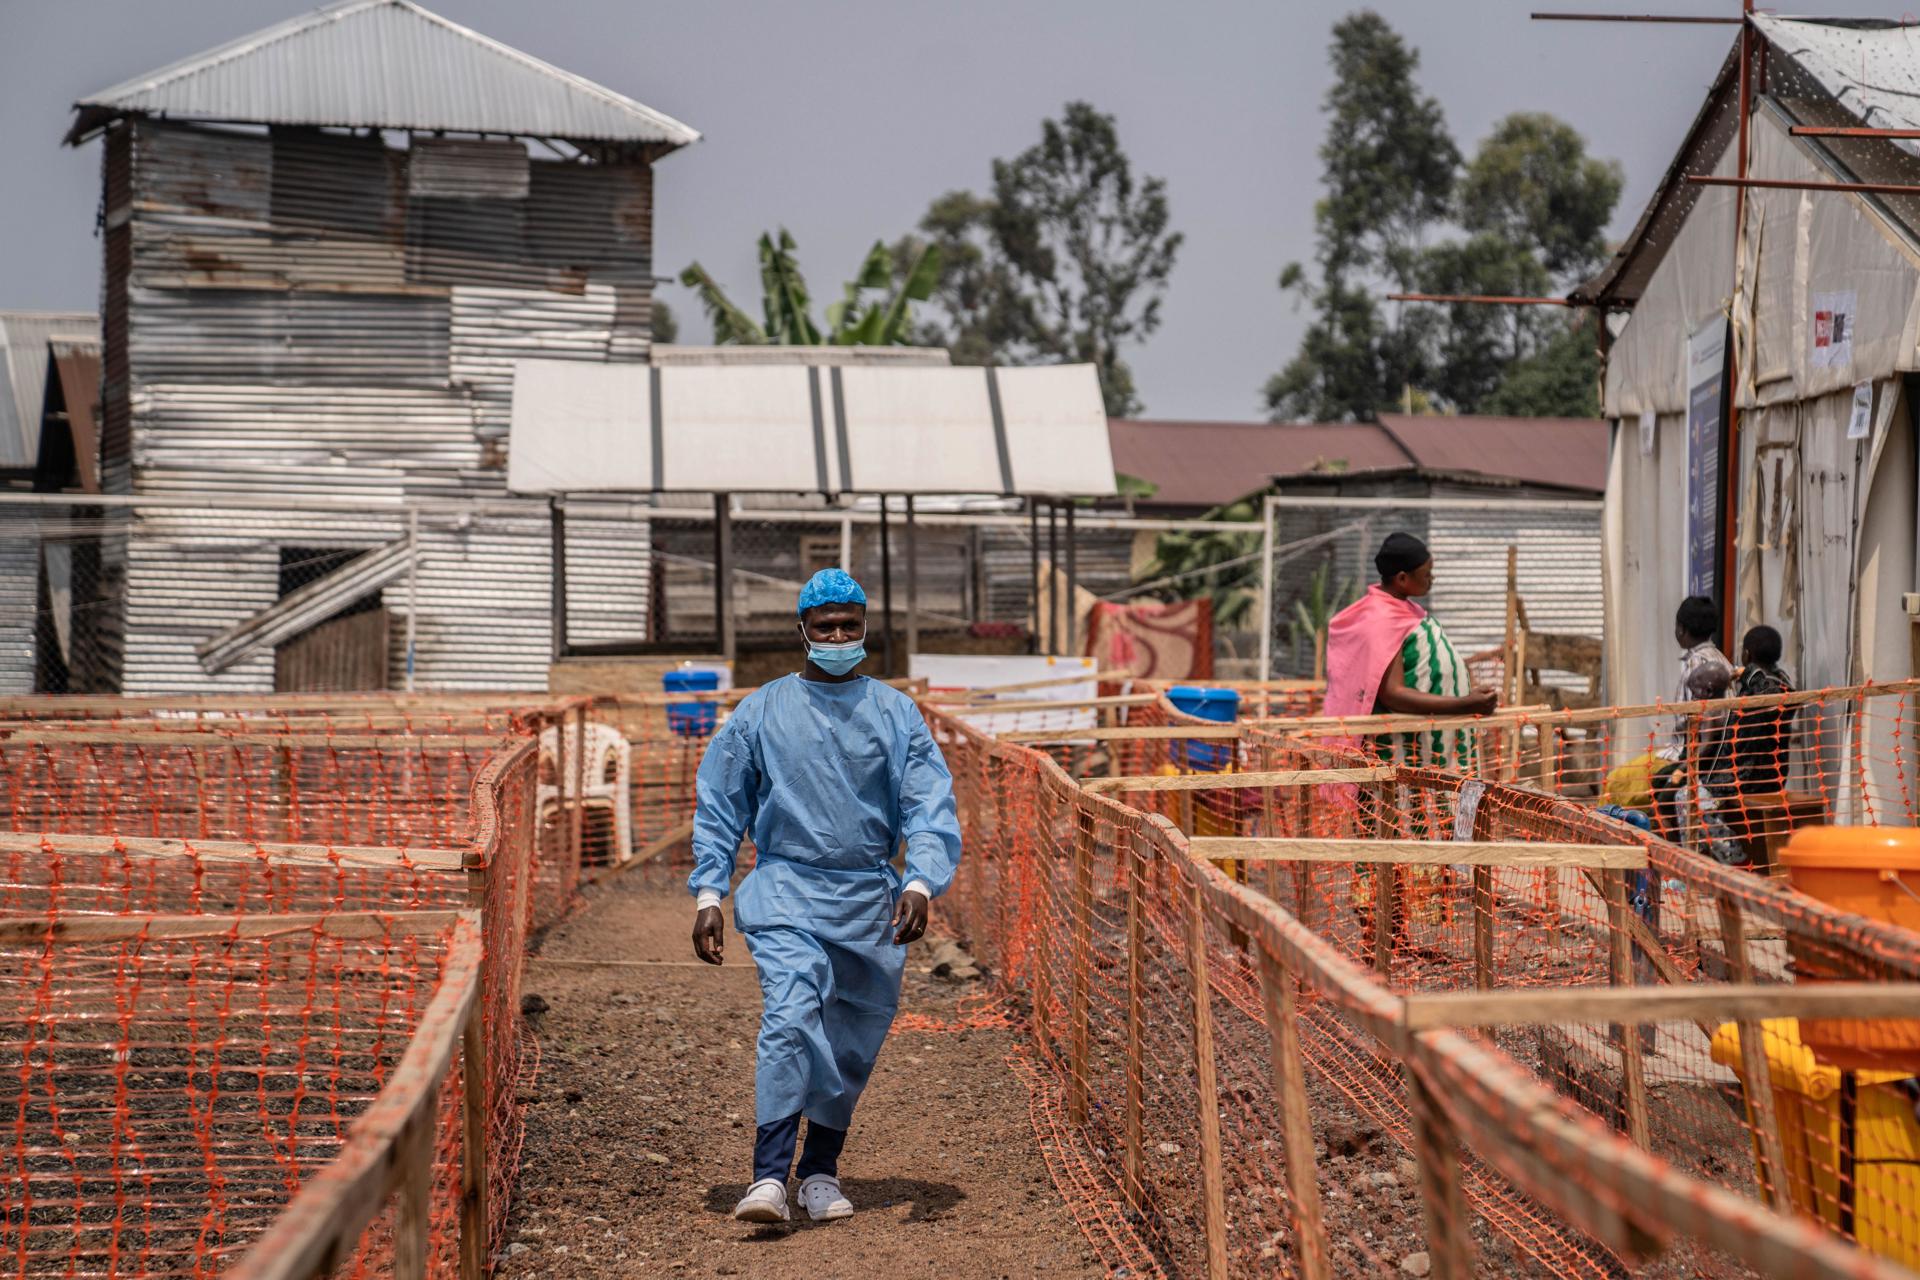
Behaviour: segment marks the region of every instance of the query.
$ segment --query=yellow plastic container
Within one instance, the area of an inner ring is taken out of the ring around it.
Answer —
[[[1781,1138],[1788,1194],[1795,1211],[1842,1233],[1849,1232],[1863,1250],[1920,1270],[1920,1122],[1902,1082],[1912,1078],[1908,1072],[1871,1070],[1852,1073],[1855,1092],[1851,1142],[1846,1141],[1841,1068],[1820,1061],[1804,1042],[1795,1018],[1767,1019],[1762,1024],[1772,1094]],[[1719,1026],[1710,1043],[1713,1060],[1741,1074],[1740,1044],[1737,1024]],[[1759,1140],[1749,1111],[1748,1122],[1758,1160]]]
[[[1839,827],[1817,826],[1795,830],[1781,857],[1794,888],[1839,910],[1920,932],[1920,830],[1910,828]],[[1920,1070],[1920,1019],[1805,1019],[1801,1028],[1805,1044],[1829,1063],[1856,1069]],[[1799,981],[1858,978],[1864,975],[1843,971],[1814,939],[1789,931],[1789,945]]]

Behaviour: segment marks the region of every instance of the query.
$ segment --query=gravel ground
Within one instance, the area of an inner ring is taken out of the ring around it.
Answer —
[[[1101,1276],[1105,1272],[1049,1179],[1030,1122],[1028,1092],[1006,1066],[1014,1032],[997,1028],[945,1031],[896,1029],[880,1059],[842,1159],[843,1185],[859,1211],[849,1222],[758,1228],[734,1222],[729,1212],[749,1181],[753,1130],[753,1049],[760,1009],[759,990],[744,943],[729,927],[725,968],[716,970],[691,959],[691,909],[678,874],[645,869],[589,892],[589,905],[550,933],[529,961],[523,990],[539,1052],[538,1075],[522,1089],[528,1131],[498,1274],[508,1278],[661,1275],[683,1276],[992,1278]],[[925,945],[915,944],[902,1011],[950,1019],[973,988],[927,976]]]

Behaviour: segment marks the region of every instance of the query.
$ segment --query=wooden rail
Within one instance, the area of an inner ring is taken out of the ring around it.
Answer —
[[[1639,846],[1522,841],[1439,841],[1254,837],[1191,837],[1188,842],[1193,855],[1211,860],[1265,860],[1378,864],[1495,866],[1504,867],[1578,867],[1612,869],[1635,869],[1647,866],[1647,852]]]
[[[1210,773],[1103,777],[1084,780],[1081,785],[1091,793],[1147,791],[1151,792],[1312,786],[1330,784],[1392,781],[1398,772],[1392,767],[1375,768],[1346,768],[1228,773]]]
[[[259,841],[181,839],[139,836],[105,836],[60,834],[0,833],[0,853],[52,853],[62,855],[104,857],[187,857],[209,862],[274,863],[327,867],[336,866],[397,868],[402,867],[458,871],[464,867],[466,854],[460,849],[279,843]]]

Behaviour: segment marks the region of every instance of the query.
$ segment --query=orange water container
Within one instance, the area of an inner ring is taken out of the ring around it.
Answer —
[[[1920,932],[1920,829],[1906,828],[1809,826],[1795,830],[1781,857],[1794,888],[1837,909]],[[1920,1019],[1801,1019],[1799,1026],[1802,1042],[1824,1060],[1846,1069],[1909,1069],[1920,1073]],[[1797,978],[1802,981],[1872,978],[1853,969],[1827,944],[1789,929],[1788,940]]]

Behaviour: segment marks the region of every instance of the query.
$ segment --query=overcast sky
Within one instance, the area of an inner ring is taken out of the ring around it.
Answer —
[[[1175,226],[1187,234],[1156,337],[1129,355],[1150,417],[1259,418],[1261,383],[1291,355],[1303,323],[1274,281],[1285,261],[1310,258],[1329,26],[1354,5],[1326,0],[972,0],[928,5],[917,0],[427,0],[442,14],[674,115],[704,132],[704,141],[664,159],[657,174],[656,269],[670,277],[696,257],[757,312],[753,243],[760,230],[784,223],[798,239],[816,299],[835,292],[869,243],[910,229],[933,196],[956,187],[985,188],[991,161],[1029,146],[1043,117],[1078,97],[1114,114],[1137,171],[1167,179]],[[0,309],[96,308],[98,300],[98,144],[74,151],[59,147],[73,99],[299,12],[302,0],[0,0]],[[1421,52],[1420,83],[1440,101],[1464,152],[1511,110],[1550,110],[1581,129],[1596,154],[1621,160],[1629,179],[1614,231],[1631,227],[1734,37],[1731,27],[1537,23],[1526,18],[1543,0],[1382,0],[1374,6]],[[1737,10],[1737,0],[1569,0],[1562,8],[1719,14]],[[685,289],[662,290],[681,317],[683,340],[705,341],[706,325]],[[1850,0],[1848,13],[1901,17],[1899,3]]]

